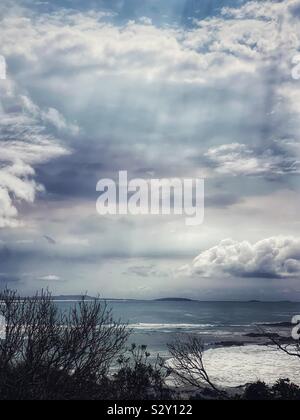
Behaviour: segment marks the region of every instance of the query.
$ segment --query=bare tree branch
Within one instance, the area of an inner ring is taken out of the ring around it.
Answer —
[[[209,387],[221,398],[228,398],[227,394],[214,385],[209,376],[204,365],[203,358],[203,354],[204,350],[202,341],[196,336],[189,336],[187,339],[179,336],[176,342],[168,345],[169,350],[172,357],[172,361],[173,365],[171,367],[173,376],[180,384],[189,385],[203,391],[205,387]]]

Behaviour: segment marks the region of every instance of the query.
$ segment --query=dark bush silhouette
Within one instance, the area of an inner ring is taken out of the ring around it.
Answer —
[[[247,400],[270,400],[271,398],[271,392],[270,388],[263,382],[259,381],[256,383],[248,385],[242,398],[242,399]]]
[[[147,346],[141,346],[137,347],[133,344],[126,354],[124,355],[118,360],[119,368],[118,372],[115,374],[112,382],[114,398],[118,400],[153,400],[170,399],[172,395],[171,391],[166,387],[165,382],[169,374],[169,370],[165,367],[162,359],[158,356],[155,363],[151,363],[149,359],[151,355],[147,351]]]
[[[281,379],[276,382],[276,383],[272,388],[272,395],[273,399],[282,400],[300,400],[300,388],[296,385],[292,383],[291,383],[289,379]]]
[[[0,341],[0,399],[86,399],[101,398],[102,384],[111,367],[113,362],[122,352],[129,333],[125,325],[114,321],[111,312],[101,300],[88,301],[84,299],[67,313],[60,313],[47,291],[29,298],[22,298],[15,292],[7,290],[0,294],[0,314],[6,319],[6,338]]]
[[[241,399],[248,400],[300,400],[300,388],[296,385],[292,383],[287,379],[280,379],[272,386],[268,386],[263,382],[257,381],[259,382],[248,385]]]

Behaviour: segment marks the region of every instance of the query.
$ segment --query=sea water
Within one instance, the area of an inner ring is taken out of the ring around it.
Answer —
[[[279,351],[265,338],[252,338],[251,334],[261,334],[260,327],[269,332],[291,336],[291,327],[288,325],[294,315],[300,314],[300,303],[282,302],[231,302],[165,301],[112,301],[106,302],[112,310],[115,318],[127,323],[132,332],[130,342],[147,345],[154,358],[158,352],[162,357],[169,358],[167,344],[178,339],[184,340],[185,336],[189,334],[195,334],[202,339],[206,349],[204,359],[211,376],[216,383],[231,386],[241,385],[259,379],[271,383],[275,382],[278,378],[289,378],[300,384],[300,360],[292,358]],[[56,302],[63,311],[76,302]]]

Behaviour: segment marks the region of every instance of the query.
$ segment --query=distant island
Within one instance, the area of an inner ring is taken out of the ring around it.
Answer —
[[[185,302],[218,303],[222,302],[224,303],[228,302],[235,303],[253,303],[251,304],[258,303],[296,303],[296,301],[294,302],[286,300],[278,301],[268,301],[252,300],[244,301],[240,300],[236,300],[228,301],[230,300],[221,301],[213,300],[207,301],[196,299],[185,298],[175,297],[171,297],[152,299],[144,299],[122,298],[108,298],[98,297],[86,295],[60,295],[56,296],[52,296],[51,299],[54,301],[79,301],[83,299],[90,300],[99,300],[109,302],[109,301],[116,302],[136,302],[140,301],[157,302]]]
[[[73,301],[82,300],[83,298],[89,300],[93,300],[96,298],[86,295],[60,295],[58,296],[53,296],[50,298],[54,301]]]
[[[138,301],[138,299],[129,299],[108,298],[94,297],[87,295],[61,295],[57,296],[52,296],[51,300],[58,301],[78,301],[83,299],[92,300],[98,299],[96,300],[113,301]],[[169,297],[165,298],[154,299],[151,301],[162,302],[193,302],[196,300],[186,298],[172,297]]]
[[[174,301],[175,302],[191,302],[195,301],[193,299],[183,298],[175,298],[177,297],[173,298],[172,297],[170,298],[165,298],[155,299],[155,301],[162,302],[170,302]]]
[[[122,302],[125,301],[137,301],[137,299],[131,299],[123,298],[125,299],[117,298],[104,298],[97,296],[98,297],[86,295],[60,295],[58,296],[53,296],[50,298],[54,301],[79,301],[83,299],[87,300],[91,300],[110,301]]]

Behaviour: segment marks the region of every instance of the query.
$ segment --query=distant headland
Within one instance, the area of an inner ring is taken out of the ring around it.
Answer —
[[[162,302],[172,302],[170,301],[179,302],[191,302],[195,301],[193,299],[183,298],[169,297],[171,298],[165,298],[155,299],[155,301]]]
[[[211,300],[207,301],[203,300],[187,298],[175,297],[169,297],[152,299],[124,298],[105,298],[97,296],[81,295],[60,295],[56,296],[52,296],[51,299],[54,301],[79,301],[83,299],[88,300],[95,300],[107,301],[126,302],[130,301],[133,302],[137,301],[160,302],[190,302],[215,303],[219,302],[226,303],[237,303],[252,304],[275,303],[298,303],[295,301],[282,300],[280,301],[273,301],[251,300]]]

